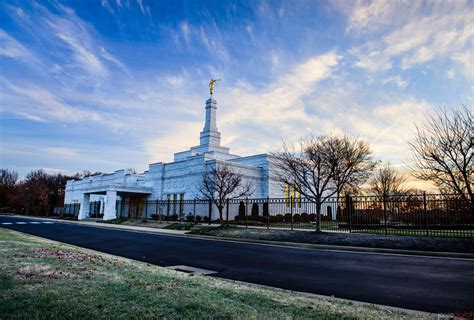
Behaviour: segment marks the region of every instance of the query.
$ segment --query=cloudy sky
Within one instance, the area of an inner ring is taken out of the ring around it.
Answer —
[[[218,101],[218,123],[223,142],[234,153],[245,155],[274,151],[282,140],[294,141],[309,134],[348,132],[369,141],[376,157],[403,168],[409,159],[407,144],[413,134],[414,124],[423,121],[423,113],[473,102],[473,1],[287,1],[152,1],[142,0],[8,1],[0,3],[0,64],[1,166],[15,169],[22,175],[33,169],[42,168],[51,172],[72,173],[85,170],[106,172],[128,167],[144,170],[149,162],[172,161],[172,154],[197,144],[204,118],[204,103],[208,96],[208,82],[211,77],[223,79],[217,84],[215,97]]]

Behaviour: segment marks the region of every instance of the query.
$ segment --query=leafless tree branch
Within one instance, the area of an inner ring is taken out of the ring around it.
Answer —
[[[370,148],[366,142],[346,135],[340,136],[311,136],[301,141],[298,151],[293,148],[289,148],[287,144],[283,142],[282,151],[275,153],[274,174],[282,184],[297,186],[301,194],[309,200],[315,203],[317,213],[316,230],[320,232],[320,215],[322,203],[330,197],[337,195],[347,186],[365,182],[376,165],[372,158]]]
[[[439,111],[433,114],[427,115],[426,123],[416,127],[416,135],[414,140],[409,143],[412,154],[413,162],[411,166],[412,173],[416,178],[427,181],[431,181],[441,190],[452,192],[457,194],[470,203],[474,208],[473,179],[473,116],[472,109],[466,106],[451,111],[445,110]]]
[[[223,223],[223,210],[228,200],[246,197],[252,194],[252,189],[249,182],[244,182],[242,173],[234,169],[225,162],[221,161],[216,161],[215,165],[212,169],[204,171],[202,175],[202,181],[199,190],[200,194],[206,199],[210,200],[218,208],[221,223]]]

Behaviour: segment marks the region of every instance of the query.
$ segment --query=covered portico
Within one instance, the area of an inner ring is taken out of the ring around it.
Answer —
[[[110,185],[106,187],[95,188],[87,190],[87,192],[82,193],[81,197],[79,214],[78,216],[78,220],[83,220],[89,217],[90,203],[90,198],[92,194],[105,195],[104,202],[104,213],[103,220],[111,220],[117,218],[117,214],[116,205],[118,197],[129,197],[133,196],[142,197],[146,197],[152,193],[152,188],[150,187],[120,185],[119,185]]]

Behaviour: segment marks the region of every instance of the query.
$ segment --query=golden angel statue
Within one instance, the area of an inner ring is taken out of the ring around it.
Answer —
[[[214,90],[214,86],[215,82],[220,81],[222,80],[220,79],[211,79],[209,83],[210,96],[211,95],[212,97]]]

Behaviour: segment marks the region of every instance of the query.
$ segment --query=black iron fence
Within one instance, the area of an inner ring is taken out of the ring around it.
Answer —
[[[8,214],[27,215],[31,216],[50,217],[78,218],[77,217],[79,213],[80,205],[79,203],[75,203],[71,204],[64,204],[63,206],[45,205],[33,205],[10,207],[0,208],[0,213]]]
[[[474,211],[471,203],[456,195],[412,194],[386,197],[366,196],[350,196],[329,198],[321,204],[319,211],[321,229],[326,231],[394,235],[406,235],[460,237],[474,237]],[[314,201],[302,198],[265,198],[261,199],[241,199],[227,201],[222,210],[208,200],[176,200],[116,201],[117,218],[132,220],[151,220],[159,222],[226,223],[232,225],[259,228],[298,230],[315,230],[318,217],[318,207]],[[40,215],[73,218],[79,215],[80,204],[66,204],[62,207],[37,207],[21,208],[15,211],[18,214]],[[89,217],[102,218],[104,209],[103,202],[90,202]]]
[[[473,208],[470,203],[455,195],[441,195],[413,194],[387,197],[365,196],[334,198],[330,198],[322,203],[319,210],[321,229],[338,232],[367,233],[393,235],[408,235],[470,237],[474,237],[474,217]],[[243,199],[227,201],[222,210],[208,200],[188,200],[121,201],[117,202],[117,215],[124,219],[130,219],[153,220],[161,222],[186,221],[184,222],[224,223],[247,227],[276,228],[293,230],[316,229],[318,208],[315,202],[307,199],[263,198],[265,199]]]

